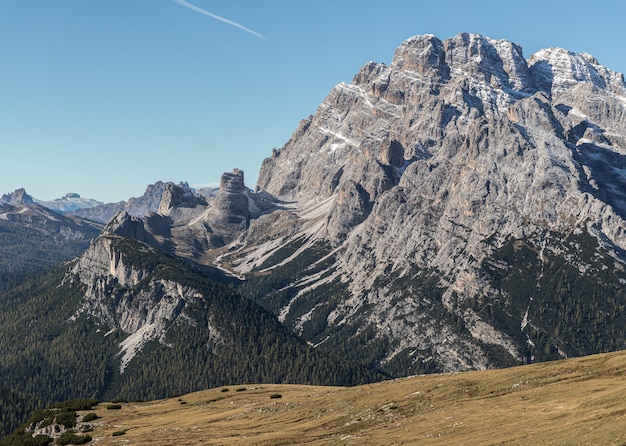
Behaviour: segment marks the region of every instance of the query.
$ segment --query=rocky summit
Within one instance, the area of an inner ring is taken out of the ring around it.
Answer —
[[[372,62],[363,65],[350,84],[337,84],[313,115],[303,120],[287,143],[264,160],[255,192],[245,187],[241,170],[224,174],[219,190],[199,194],[185,185],[161,184],[146,213],[118,214],[107,228],[119,236],[130,237],[201,266],[216,268],[240,280],[239,292],[274,313],[280,321],[310,344],[396,376],[431,371],[456,371],[506,366],[626,348],[626,232],[626,86],[622,75],[601,65],[594,57],[553,47],[525,57],[519,44],[475,34],[461,34],[443,41],[431,35],[411,37],[399,46],[390,65]]]
[[[461,34],[443,41],[431,35],[411,37],[399,46],[390,65],[371,62],[362,67],[351,84],[336,85],[313,116],[304,119],[289,141],[262,163],[257,189],[289,204],[289,218],[277,212],[265,217],[271,238],[248,237],[234,254],[222,257],[240,275],[281,270],[324,242],[325,252],[316,256],[278,291],[269,286],[259,299],[313,344],[355,350],[374,364],[400,371],[472,369],[589,353],[600,346],[592,338],[611,325],[618,334],[622,316],[607,299],[622,299],[626,242],[626,88],[623,75],[601,65],[593,56],[550,47],[525,58],[519,44],[475,34]],[[578,334],[557,327],[571,311],[579,313]],[[618,336],[599,348],[624,347]],[[261,219],[249,225],[258,235]],[[565,291],[584,286],[585,292]],[[597,312],[612,316],[597,319]]]

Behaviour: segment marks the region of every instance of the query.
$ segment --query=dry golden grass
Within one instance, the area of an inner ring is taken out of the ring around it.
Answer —
[[[498,370],[452,374],[420,376],[351,388],[286,385],[247,385],[245,391],[214,389],[160,401],[141,403],[124,403],[121,410],[107,410],[104,403],[94,408],[100,417],[91,435],[99,445],[359,445],[626,445],[626,351],[569,360]],[[123,436],[112,436],[116,431],[127,431]]]

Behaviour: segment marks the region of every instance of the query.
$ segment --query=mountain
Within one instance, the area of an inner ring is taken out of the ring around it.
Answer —
[[[41,400],[114,395],[144,398],[241,381],[355,383],[377,378],[352,363],[393,376],[504,367],[626,348],[626,86],[622,75],[605,67],[589,54],[576,54],[560,48],[543,49],[526,59],[519,44],[475,34],[461,34],[443,41],[431,35],[411,37],[399,46],[390,65],[368,62],[349,84],[336,85],[314,114],[302,121],[288,142],[263,162],[255,191],[246,187],[242,170],[224,173],[218,190],[198,193],[185,184],[161,183],[149,186],[143,197],[119,204],[119,214],[106,206],[76,211],[76,215],[112,216],[104,231],[79,258],[0,296],[3,351],[8,352],[0,364],[0,383]],[[27,199],[24,192],[6,198],[4,206]]]
[[[241,382],[293,382],[315,384],[352,385],[384,378],[333,354],[317,351],[284,327],[271,313],[237,293],[233,288],[238,280],[225,277],[218,269],[168,254],[171,239],[149,233],[141,219],[122,211],[112,219],[101,232],[92,227],[96,234],[80,255],[39,274],[23,274],[0,291],[0,381],[6,389],[6,410],[12,414],[1,427],[6,434],[24,420],[19,418],[41,403],[83,397],[149,399]],[[3,257],[2,267],[19,264],[19,254],[48,266],[55,245],[63,255],[61,236],[72,236],[83,243],[82,233],[72,231],[65,224],[85,221],[75,217],[65,217],[37,204],[18,204],[1,203],[0,238],[3,249],[14,257]],[[183,216],[195,208],[205,211],[206,199],[183,186],[167,184],[156,212],[145,218],[152,230],[170,222],[169,216]],[[237,220],[236,197],[245,192],[240,188],[239,175],[234,175],[216,206],[227,213],[212,216],[217,228],[243,228],[246,222]]]
[[[162,195],[165,189],[169,185],[173,185],[173,183],[166,183],[159,181],[154,184],[149,185],[146,189],[145,193],[140,197],[133,197],[126,201],[115,203],[100,204],[93,206],[68,211],[73,215],[102,223],[106,223],[114,217],[119,211],[124,211],[133,216],[143,217],[152,212],[156,212],[161,201]],[[178,186],[182,188],[192,190],[187,183],[179,183]]]
[[[240,275],[273,271],[274,275],[308,255],[308,270],[295,269],[288,285],[259,288],[249,294],[314,344],[370,358],[372,362],[401,374],[428,370],[451,371],[488,368],[624,348],[624,284],[626,195],[626,89],[623,76],[599,64],[592,56],[555,48],[540,51],[525,59],[521,48],[512,42],[462,33],[444,42],[431,35],[411,37],[399,46],[390,65],[368,62],[350,83],[336,86],[312,116],[304,120],[285,146],[263,162],[257,188],[293,205],[294,225],[271,241],[249,237],[237,251],[221,259]],[[328,245],[325,253],[311,256],[312,248],[324,240]],[[260,262],[272,254],[272,262]]]
[[[15,204],[34,204],[34,199],[26,192],[24,188],[21,188],[16,190],[10,194],[5,194],[0,197],[0,203]]]
[[[73,193],[68,193],[63,197],[49,201],[39,200],[27,194],[24,188],[20,188],[10,194],[5,194],[0,197],[0,202],[11,204],[38,204],[51,210],[62,214],[81,209],[87,209],[104,205],[104,203],[91,199],[81,198],[79,194]]]
[[[80,209],[88,209],[105,204],[96,200],[81,198],[80,194],[73,193],[69,193],[59,199],[55,199],[50,201],[34,200],[37,203],[52,210],[62,213],[66,213]]]
[[[80,218],[63,215],[39,204],[22,188],[10,194],[3,195],[0,201],[0,291],[9,288],[30,274],[50,267],[59,262],[71,259],[80,254],[89,246],[90,241],[100,233],[103,226]]]
[[[71,193],[59,199],[48,201],[39,200],[31,196],[22,188],[0,197],[0,291],[19,283],[27,275],[50,267],[59,262],[72,259],[85,251],[91,240],[97,237],[104,226],[117,212],[125,210],[133,215],[141,216],[157,211],[167,183],[159,182],[148,186],[144,195],[137,198],[131,198],[126,202],[106,204],[90,199],[81,198],[78,194]],[[179,187],[190,188],[186,183],[180,183]]]

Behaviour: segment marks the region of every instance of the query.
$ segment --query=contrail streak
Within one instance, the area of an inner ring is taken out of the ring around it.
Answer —
[[[192,4],[191,4],[184,0],[172,0],[175,2],[191,10],[207,16],[240,29],[249,33],[262,40],[267,40],[263,35],[243,26],[243,25],[207,11]]]

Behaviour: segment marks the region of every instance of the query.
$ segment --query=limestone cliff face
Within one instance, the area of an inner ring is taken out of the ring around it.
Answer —
[[[203,197],[195,195],[191,189],[185,187],[177,186],[172,183],[168,183],[165,185],[156,213],[163,215],[169,215],[174,209],[181,208],[194,208],[200,205],[206,205],[206,201]]]
[[[132,216],[122,210],[111,219],[103,230],[103,234],[117,235],[118,236],[134,239],[148,244],[150,237],[146,231],[142,221],[137,217]]]
[[[122,373],[134,357],[149,342],[163,339],[168,328],[178,320],[189,303],[203,296],[198,291],[188,286],[183,286],[172,280],[162,279],[154,276],[155,271],[163,266],[158,263],[151,263],[148,258],[156,252],[154,248],[131,239],[133,235],[142,234],[137,231],[127,233],[128,226],[119,231],[120,235],[112,231],[115,225],[110,224],[107,232],[100,236],[77,261],[68,275],[68,279],[86,285],[85,297],[74,318],[84,313],[94,318],[111,330],[119,330],[127,335],[120,345],[120,372]],[[126,215],[120,215],[117,220],[125,220]]]
[[[412,37],[399,46],[390,65],[369,62],[359,71],[352,83],[335,86],[313,116],[304,120],[285,146],[263,162],[257,187],[285,200],[297,202],[302,210],[314,201],[327,200],[326,219],[316,237],[328,239],[338,250],[336,272],[349,295],[327,315],[328,330],[320,339],[342,326],[374,326],[378,336],[397,341],[387,360],[402,351],[435,353],[446,370],[487,367],[490,362],[483,345],[496,345],[520,361],[525,347],[477,315],[463,302],[505,298],[485,276],[482,265],[510,239],[532,239],[537,252],[557,254],[565,251],[560,241],[574,234],[590,234],[623,263],[626,240],[626,89],[623,76],[599,64],[592,56],[555,48],[539,51],[526,60],[519,45],[474,34],[461,34],[443,42],[432,35]],[[469,337],[439,323],[420,308],[431,306],[416,288],[397,289],[392,282],[422,279],[430,273],[441,293],[442,310],[461,318]],[[294,328],[307,321],[294,315]],[[307,318],[316,314],[315,301]],[[282,313],[289,322],[289,306]],[[304,209],[298,213],[307,220]]]
[[[405,248],[417,244],[430,253],[423,262],[442,264],[461,248],[451,246],[462,241],[454,234],[464,227],[463,244],[480,251],[476,243],[495,234],[503,238],[539,227],[566,231],[578,222],[594,228],[622,249],[626,247],[621,218],[625,213],[623,167],[619,161],[626,153],[624,138],[626,119],[626,92],[623,76],[600,65],[592,56],[559,49],[542,50],[525,60],[520,47],[512,42],[493,40],[481,35],[462,34],[442,42],[431,35],[411,37],[398,48],[390,66],[370,63],[363,67],[350,85],[341,84],[332,91],[313,117],[303,122],[290,141],[263,164],[258,186],[274,195],[301,200],[338,195],[344,184],[358,185],[365,194],[354,194],[353,207],[363,208],[363,197],[367,195],[373,213],[359,230],[359,247],[371,232],[385,232],[369,242],[373,245],[389,238],[389,242]],[[417,235],[419,227],[438,233],[435,238]],[[391,223],[396,215],[402,214],[404,226]],[[346,207],[344,198],[335,205]]]
[[[244,180],[244,172],[236,168],[232,173],[224,173],[221,179],[219,192],[216,195],[212,202],[213,211],[211,221],[212,225],[226,232],[238,233],[246,229],[250,220],[249,199],[247,195]]]

